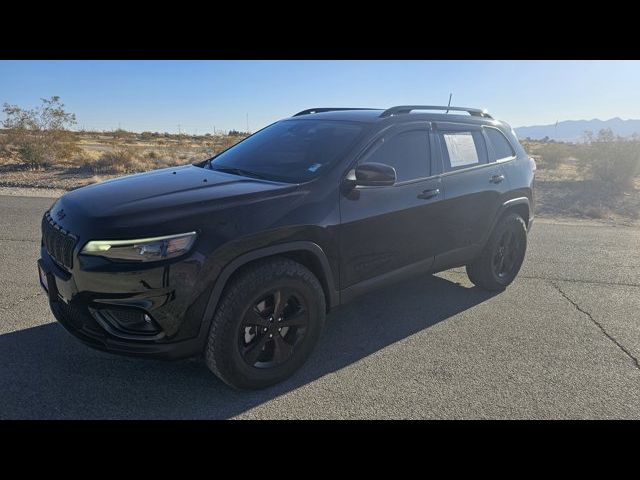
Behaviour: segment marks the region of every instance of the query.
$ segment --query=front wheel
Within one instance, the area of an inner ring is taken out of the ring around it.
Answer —
[[[495,227],[480,257],[466,267],[468,277],[476,286],[493,291],[502,290],[512,283],[519,271],[524,260],[527,244],[527,233],[525,221],[518,214],[510,213],[503,217]]]
[[[285,379],[298,369],[308,357],[318,340],[325,320],[325,300],[323,290],[317,278],[303,265],[286,258],[274,258],[248,266],[235,277],[225,291],[212,322],[205,355],[207,365],[218,377],[231,386],[240,389],[255,389],[267,387]]]

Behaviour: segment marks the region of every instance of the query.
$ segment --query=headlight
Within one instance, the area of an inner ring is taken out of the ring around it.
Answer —
[[[80,254],[87,255],[99,256],[114,260],[133,261],[155,261],[178,257],[188,252],[194,244],[196,237],[196,232],[191,232],[182,234],[127,240],[111,240],[89,241],[82,250]]]

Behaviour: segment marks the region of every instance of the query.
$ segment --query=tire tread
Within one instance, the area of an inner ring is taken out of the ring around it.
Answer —
[[[315,291],[319,305],[321,329],[324,323],[325,301],[324,291],[319,281],[311,271],[301,264],[285,257],[277,257],[257,261],[236,272],[222,294],[211,325],[205,353],[205,362],[209,369],[219,378],[228,385],[234,388],[254,388],[249,385],[241,385],[238,379],[234,378],[230,345],[225,345],[223,340],[228,339],[234,326],[232,319],[238,314],[237,310],[243,306],[243,295],[267,283],[275,278],[283,277],[297,278],[310,286]]]
[[[526,225],[521,216],[516,213],[508,213],[496,224],[488,242],[481,254],[476,260],[471,263],[466,265],[466,271],[469,278],[473,284],[486,290],[495,291],[500,291],[505,289],[516,277],[520,267],[512,279],[505,284],[498,281],[494,276],[491,264],[494,246],[502,232],[513,223],[518,224],[518,228],[522,228],[524,235],[524,247],[526,252]]]

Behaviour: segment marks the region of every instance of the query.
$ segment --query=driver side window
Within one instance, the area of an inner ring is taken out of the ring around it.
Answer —
[[[395,167],[397,176],[397,182],[401,182],[430,176],[430,164],[429,131],[422,129],[417,129],[413,130],[407,130],[390,137],[385,137],[378,147],[365,158],[363,163],[380,163]]]

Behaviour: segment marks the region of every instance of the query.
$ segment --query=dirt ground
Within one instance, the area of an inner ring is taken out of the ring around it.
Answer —
[[[568,218],[593,219],[612,224],[633,225],[640,225],[640,179],[636,179],[633,186],[625,189],[613,188],[601,184],[584,177],[578,168],[576,159],[568,158],[557,169],[538,169],[536,173],[536,216],[552,218]]]

